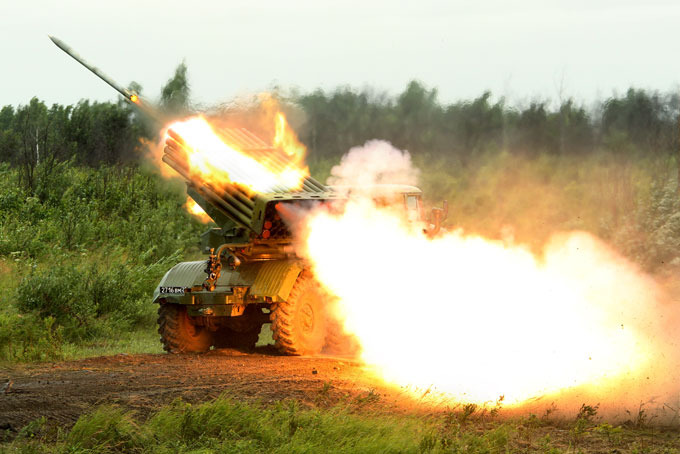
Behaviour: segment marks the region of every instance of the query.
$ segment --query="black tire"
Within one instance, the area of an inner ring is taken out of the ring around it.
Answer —
[[[205,352],[209,350],[213,341],[213,334],[205,328],[194,324],[188,314],[185,306],[176,304],[160,304],[158,311],[158,331],[161,337],[160,339],[165,351],[172,353]]]
[[[323,293],[318,284],[309,273],[303,272],[297,279],[287,301],[279,302],[273,305],[270,316],[271,322],[272,336],[275,342],[275,347],[282,353],[288,355],[311,355],[320,353],[325,342],[326,324],[325,304]]]
[[[214,344],[215,348],[233,348],[241,350],[253,350],[255,347],[258,340],[261,329],[261,324],[244,332],[238,332],[227,327],[223,327],[217,330],[214,337]]]

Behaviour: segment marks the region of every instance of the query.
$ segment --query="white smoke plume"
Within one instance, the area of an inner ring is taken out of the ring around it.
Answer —
[[[372,140],[367,142],[362,146],[351,148],[348,153],[343,156],[339,165],[334,166],[331,170],[331,175],[327,181],[329,185],[363,187],[378,184],[395,184],[416,185],[419,177],[419,170],[413,166],[410,154],[406,151],[399,150],[386,141],[378,140]]]

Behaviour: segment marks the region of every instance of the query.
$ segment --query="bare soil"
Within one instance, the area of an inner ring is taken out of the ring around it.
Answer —
[[[0,388],[9,380],[11,384],[4,392],[0,391],[0,428],[14,432],[36,418],[44,416],[53,424],[67,427],[73,424],[79,416],[102,404],[117,404],[136,411],[143,416],[158,407],[179,398],[188,402],[200,402],[212,399],[224,394],[243,401],[260,402],[265,404],[292,398],[310,406],[336,403],[344,399],[355,402],[375,403],[379,401],[381,406],[398,407],[410,399],[403,390],[389,388],[378,380],[360,364],[350,359],[327,357],[290,357],[277,355],[271,347],[261,347],[251,354],[229,349],[214,350],[204,354],[175,355],[171,354],[119,355],[65,362],[20,366],[0,371]]]
[[[426,414],[450,409],[438,407],[427,400],[428,389],[421,393],[386,385],[368,368],[351,359],[334,357],[288,357],[278,355],[271,345],[249,353],[228,349],[221,349],[202,354],[165,354],[119,355],[64,362],[15,366],[0,371],[0,442],[12,439],[19,429],[37,418],[46,417],[50,427],[70,427],[83,414],[102,404],[113,404],[134,410],[138,416],[145,417],[154,410],[179,398],[190,403],[204,402],[225,394],[235,400],[268,404],[291,398],[307,406],[322,407],[345,403],[359,410],[395,413]],[[608,441],[600,434],[590,429],[579,443],[583,453],[635,452],[639,445],[651,452],[678,452],[668,449],[680,446],[680,433],[677,429],[663,430],[649,428],[643,431],[627,430],[616,443]],[[535,426],[522,420],[516,424],[517,432],[512,444],[519,451],[541,451],[541,440],[551,437],[552,445],[568,451],[575,441],[574,424],[564,425]],[[489,428],[481,419],[475,426],[480,433]]]

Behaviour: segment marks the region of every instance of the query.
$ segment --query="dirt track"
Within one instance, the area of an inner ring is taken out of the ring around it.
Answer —
[[[391,406],[408,399],[399,389],[387,389],[359,364],[349,359],[322,357],[282,357],[265,347],[253,353],[244,353],[230,349],[216,350],[200,355],[120,355],[57,363],[23,366],[0,372],[0,388],[8,377],[13,383],[6,392],[0,392],[0,429],[15,431],[36,418],[45,416],[54,424],[68,426],[75,422],[79,415],[100,404],[119,404],[144,414],[179,397],[188,402],[202,402],[226,393],[235,399],[268,403],[289,398],[312,404],[334,403],[344,399],[357,399],[361,402],[363,396],[367,396],[366,402],[379,400],[381,406]]]

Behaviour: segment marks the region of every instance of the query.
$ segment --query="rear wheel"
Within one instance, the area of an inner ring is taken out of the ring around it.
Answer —
[[[326,319],[323,293],[319,285],[308,272],[303,272],[298,278],[291,291],[288,300],[274,304],[270,315],[271,321],[272,336],[275,342],[275,346],[280,352],[290,355],[310,355],[319,353],[324,345],[326,330]]]
[[[212,344],[213,338],[213,334],[204,327],[194,324],[191,318],[188,314],[185,306],[176,304],[160,304],[158,311],[158,331],[161,337],[161,342],[165,351],[172,353],[199,352],[204,352],[209,350]]]

